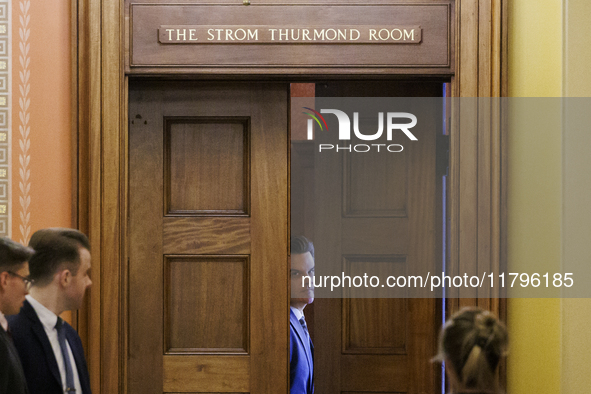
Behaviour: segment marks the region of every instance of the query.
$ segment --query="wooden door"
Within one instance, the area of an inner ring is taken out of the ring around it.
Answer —
[[[229,392],[236,393],[286,393],[288,389],[288,341],[287,184],[288,84],[238,83],[153,82],[139,80],[131,82],[129,98],[130,135],[129,142],[129,316],[128,393],[135,394],[192,392],[197,393]]]
[[[316,274],[322,275],[322,264],[339,266],[350,276],[379,271],[390,274],[410,275],[414,272],[441,271],[441,178],[436,175],[436,135],[441,132],[442,113],[424,115],[420,106],[411,111],[421,120],[413,130],[419,137],[419,141],[410,144],[405,136],[391,142],[404,144],[404,153],[388,154],[371,152],[358,154],[342,151],[337,154],[315,154],[315,192],[314,239],[317,243],[316,254]],[[323,394],[378,393],[437,393],[440,389],[440,367],[429,362],[437,351],[437,330],[441,323],[441,300],[432,298],[349,298],[346,289],[342,299],[316,299],[314,304],[315,375],[317,392]],[[400,82],[358,83],[330,82],[316,85],[316,97],[436,97],[442,94],[442,83]],[[401,297],[405,289],[392,289]],[[364,296],[361,289],[356,289],[356,297]],[[351,140],[351,145],[366,142]],[[327,134],[317,133],[318,138]]]

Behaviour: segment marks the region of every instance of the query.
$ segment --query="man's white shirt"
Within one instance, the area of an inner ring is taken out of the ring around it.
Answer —
[[[6,319],[4,314],[0,311],[0,325],[6,332],[8,329],[8,323]]]
[[[298,321],[303,317],[304,317],[303,313],[298,309],[294,307],[290,306],[290,308],[293,312],[295,314],[296,318]]]

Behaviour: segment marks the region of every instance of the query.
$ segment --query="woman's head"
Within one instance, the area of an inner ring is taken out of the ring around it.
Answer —
[[[447,321],[441,331],[439,343],[439,359],[446,361],[446,367],[454,390],[461,392],[489,392],[494,393],[498,391],[498,385],[496,374],[499,363],[507,348],[507,332],[505,326],[491,313],[478,308],[466,308],[455,314]]]

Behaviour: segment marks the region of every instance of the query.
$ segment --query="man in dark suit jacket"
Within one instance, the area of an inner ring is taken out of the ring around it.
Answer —
[[[35,251],[29,262],[31,279],[35,281],[19,314],[8,319],[13,335],[14,343],[21,359],[25,376],[31,394],[91,394],[89,376],[82,345],[79,336],[73,328],[59,317],[63,311],[77,309],[81,306],[86,289],[92,284],[89,275],[91,263],[89,241],[85,235],[74,229],[42,229],[33,234],[29,244]]]
[[[28,392],[25,378],[18,354],[11,339],[5,315],[12,315],[17,313],[21,307],[30,287],[28,260],[33,254],[33,250],[3,237],[0,240],[0,394],[27,394]]]
[[[303,314],[305,306],[313,302],[314,298],[313,278],[314,274],[314,248],[312,243],[303,236],[291,238],[291,269],[290,273],[291,281],[290,324],[290,394],[314,394],[313,371],[313,353],[314,349]]]

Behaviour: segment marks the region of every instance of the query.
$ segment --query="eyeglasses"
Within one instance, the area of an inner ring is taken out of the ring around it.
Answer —
[[[7,273],[11,275],[19,278],[23,280],[24,284],[25,284],[26,290],[28,290],[32,287],[35,282],[34,280],[27,278],[29,277],[24,277],[14,272],[10,271],[6,271]]]

